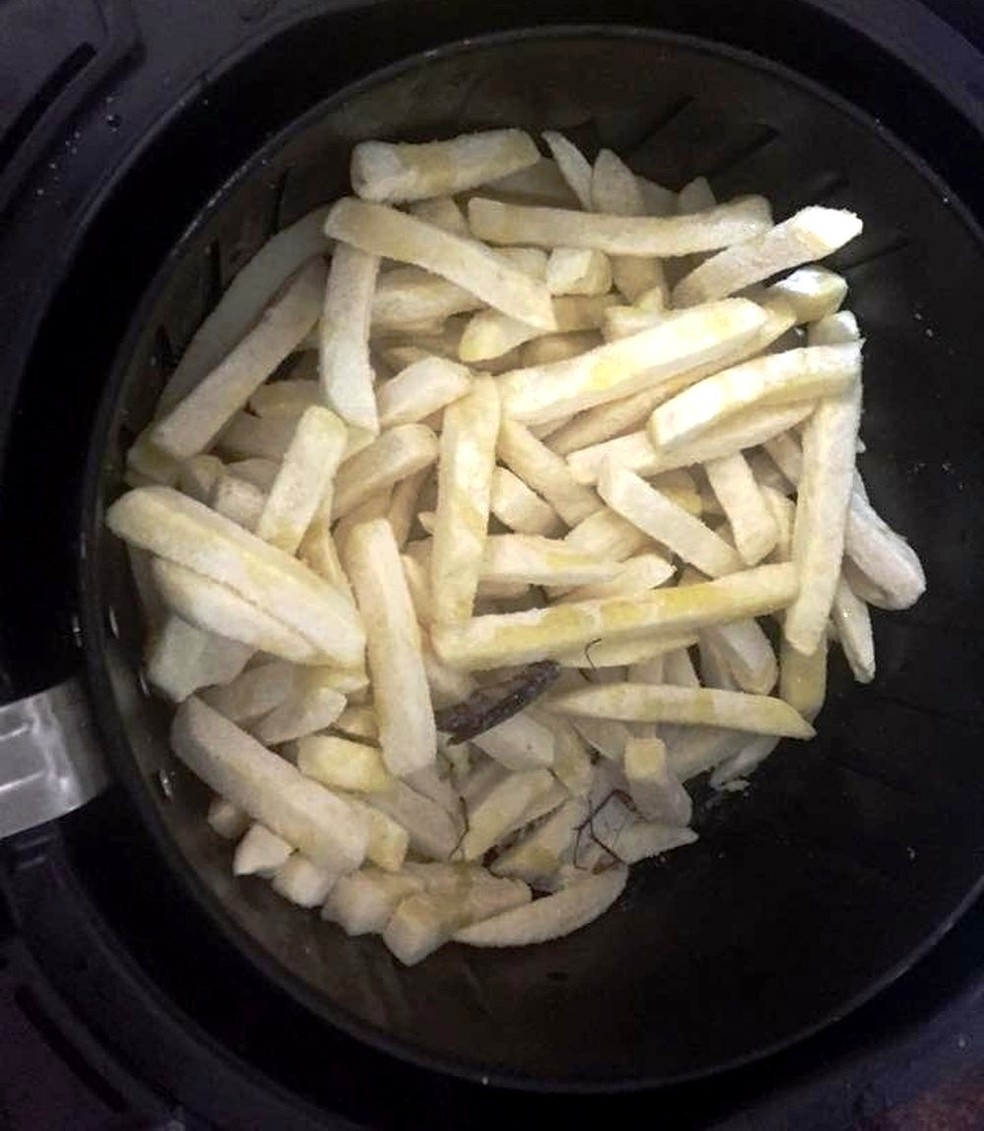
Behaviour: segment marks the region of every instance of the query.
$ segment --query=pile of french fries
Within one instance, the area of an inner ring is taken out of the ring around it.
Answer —
[[[825,696],[828,641],[838,642],[859,682],[874,678],[870,607],[907,608],[926,586],[917,555],[873,510],[858,470],[862,348],[843,277],[814,264],[859,234],[853,213],[810,206],[777,224],[763,196],[717,202],[704,179],[673,192],[637,176],[608,149],[589,161],[566,137],[545,132],[546,156],[525,132],[498,130],[422,145],[369,142],[355,146],[351,174],[354,193],[280,233],[243,269],[196,334],[128,458],[128,491],[109,508],[107,524],[128,546],[149,629],[145,675],[174,704],[173,752],[215,792],[207,821],[235,845],[234,872],[267,878],[279,894],[356,934],[378,933],[400,962],[416,963],[450,940],[477,946],[514,946],[559,937],[593,920],[620,896],[630,865],[696,841],[687,782],[709,771],[712,787],[737,791],[783,738],[808,739]],[[521,690],[531,663],[540,678],[517,713],[486,726],[477,704],[495,699],[500,682]],[[468,740],[449,734],[451,716],[467,720]]]

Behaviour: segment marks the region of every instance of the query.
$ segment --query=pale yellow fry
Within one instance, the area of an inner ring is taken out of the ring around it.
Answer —
[[[225,455],[245,462],[259,459],[280,463],[293,437],[296,420],[285,416],[256,417],[244,411],[236,414],[222,430],[216,441],[216,447]]]
[[[739,688],[750,693],[764,695],[772,691],[776,684],[779,674],[778,664],[769,639],[755,620],[746,619],[723,625],[709,626],[701,633],[702,637],[711,643],[727,665]]]
[[[460,833],[458,824],[440,805],[409,787],[405,782],[397,780],[388,790],[365,795],[367,804],[379,810],[405,829],[409,835],[410,848],[419,855],[432,860],[448,860],[458,844]]]
[[[568,546],[584,554],[602,556],[618,561],[624,561],[640,551],[651,547],[651,539],[636,527],[606,507],[602,506],[571,529],[564,540]]]
[[[252,484],[231,474],[223,474],[216,480],[208,501],[212,510],[251,532],[255,532],[265,505],[266,497],[264,493]]]
[[[429,571],[422,563],[404,553],[401,557],[401,562],[407,587],[418,623],[422,626],[429,626],[434,621],[434,610]]]
[[[604,147],[598,153],[592,170],[591,189],[591,209],[596,212],[630,216],[644,215],[647,211],[639,181],[618,155]]]
[[[811,206],[769,230],[717,254],[693,270],[673,290],[673,306],[683,307],[732,294],[780,272],[823,257],[837,250],[861,233],[862,221],[852,212]]]
[[[829,315],[809,326],[808,331],[808,345],[833,345],[856,341],[861,337],[856,316],[851,311],[840,311],[837,313]]]
[[[588,820],[589,806],[584,797],[574,797],[565,802],[551,817],[521,838],[516,844],[499,854],[490,866],[490,870],[497,875],[516,877],[539,889],[549,889],[556,884],[555,875],[561,866],[571,861],[578,828]]]
[[[311,735],[296,742],[296,764],[302,774],[328,787],[359,792],[371,793],[389,789],[393,784],[393,777],[384,764],[380,750],[373,746],[339,737],[323,735]]]
[[[226,466],[226,471],[230,474],[251,483],[265,494],[271,489],[279,471],[279,461],[260,458],[249,458],[242,460],[234,461]]]
[[[674,568],[662,555],[650,551],[626,559],[611,579],[579,586],[565,593],[563,598],[564,602],[634,595],[659,587],[673,576]]]
[[[462,333],[458,351],[460,359],[465,362],[476,362],[500,359],[512,349],[545,335],[543,330],[494,310],[487,310],[474,314]],[[601,325],[608,308],[615,300],[607,294],[593,295],[564,295],[553,300],[553,308],[558,330],[568,333],[595,329]]]
[[[175,753],[205,783],[308,856],[315,863],[338,874],[355,870],[364,859],[368,838],[367,822],[348,805],[316,783],[306,780],[289,762],[266,750],[250,736],[197,699],[190,698],[176,711],[171,730],[171,746]]]
[[[445,409],[438,468],[438,494],[431,568],[431,589],[435,616],[439,621],[464,619],[470,616],[481,570],[488,522],[491,488],[499,426],[499,397],[495,382],[489,378],[477,378],[468,394]]]
[[[792,553],[792,541],[796,509],[795,503],[784,495],[769,487],[762,487],[763,496],[776,524],[778,534],[776,546],[769,558],[772,561],[790,561]]]
[[[215,833],[224,839],[229,840],[238,840],[245,834],[250,825],[248,814],[222,797],[215,796],[210,803],[206,821]]]
[[[301,685],[253,727],[254,736],[265,745],[270,746],[288,742],[322,730],[334,723],[345,707],[345,696],[335,689],[323,686],[306,687]]]
[[[455,236],[388,207],[345,198],[334,205],[326,221],[325,234],[360,248],[367,253],[416,265],[467,289],[494,308],[549,331],[555,328],[548,288],[520,270],[508,265],[481,244]]]
[[[473,946],[494,947],[523,946],[562,937],[580,929],[599,917],[613,905],[624,889],[629,869],[618,865],[596,875],[590,875],[556,893],[515,908],[458,930],[453,937],[455,941]]]
[[[606,311],[603,332],[604,339],[609,343],[647,331],[659,325],[666,317],[665,312],[661,310],[648,310],[632,306],[613,306]]]
[[[317,380],[294,378],[269,382],[261,386],[250,398],[248,408],[259,417],[273,416],[299,417],[304,410],[312,405],[322,404],[320,388]],[[311,353],[299,356],[313,356]]]
[[[824,267],[811,266],[798,269],[768,288],[768,294],[782,297],[794,308],[797,323],[810,323],[819,321],[835,313],[841,305],[847,295],[847,283],[845,279]]]
[[[664,544],[675,553],[711,577],[719,577],[741,569],[743,563],[735,550],[700,521],[629,470],[609,462],[602,471],[597,487],[599,493],[612,509],[652,538]]]
[[[736,548],[746,565],[756,565],[770,554],[778,542],[779,531],[772,513],[767,504],[744,455],[740,452],[706,462],[705,469],[709,483],[728,520]]]
[[[600,344],[600,335],[594,331],[584,331],[544,335],[527,342],[520,348],[519,355],[522,366],[526,367],[550,364],[576,356]]]
[[[645,664],[672,653],[682,650],[697,642],[696,634],[663,637],[655,636],[629,640],[599,640],[591,642],[583,648],[557,657],[560,666],[592,670]]]
[[[291,693],[295,685],[295,672],[290,665],[281,660],[271,660],[249,668],[226,686],[211,688],[202,693],[201,699],[224,717],[238,724],[247,724],[260,718],[282,704]]]
[[[550,698],[550,710],[569,715],[606,718],[631,722],[662,722],[686,725],[702,725],[733,728],[737,730],[804,739],[814,737],[815,729],[784,701],[778,698],[705,688],[688,688],[622,683],[587,688]]]
[[[202,503],[208,503],[216,484],[225,472],[225,464],[215,456],[203,454],[184,461],[180,466],[176,485],[184,493]]]
[[[461,857],[465,860],[479,860],[526,812],[537,799],[551,791],[555,783],[549,771],[544,768],[509,773],[473,803],[468,805],[467,830],[460,845]]]
[[[784,637],[780,649],[780,696],[805,718],[812,721],[820,711],[825,701],[827,680],[827,660],[828,646],[826,633],[821,638],[813,653],[804,654],[793,648]]]
[[[448,232],[465,237],[470,235],[466,219],[462,210],[451,196],[439,196],[414,202],[408,209],[411,214]]]
[[[692,441],[713,426],[754,405],[777,406],[841,393],[858,380],[861,367],[861,343],[795,349],[746,362],[704,379],[657,408],[650,419],[649,432],[655,446],[666,451]]]
[[[264,312],[259,322],[221,362],[167,414],[151,427],[149,437],[156,448],[180,461],[204,451],[223,428],[308,333],[318,319],[326,274],[324,262],[320,258],[312,261],[300,271],[283,293]]]
[[[666,745],[659,737],[633,738],[627,743],[624,756],[624,770],[633,802],[642,817],[650,821],[662,822],[671,826],[688,826],[693,814],[693,806],[689,795],[668,765]]]
[[[575,525],[603,506],[595,492],[575,482],[565,461],[553,452],[520,423],[503,416],[498,438],[498,455],[506,465],[533,490],[543,497],[568,525]]]
[[[618,562],[581,554],[562,541],[534,535],[511,534],[507,535],[492,535],[486,538],[480,573],[483,582],[521,582],[525,584],[555,586],[571,586],[611,580],[619,571]]]
[[[863,683],[871,682],[875,674],[875,653],[870,614],[866,603],[854,593],[843,574],[837,584],[831,611],[831,618],[837,633],[837,637],[857,681]]]
[[[418,501],[423,485],[432,471],[428,468],[423,469],[403,479],[394,486],[386,516],[389,522],[398,546],[402,548],[406,543],[418,509]]]
[[[507,468],[496,467],[492,474],[490,504],[491,513],[502,523],[517,533],[541,535],[546,537],[555,536],[563,530],[563,524],[556,512],[549,504],[527,486],[520,478]]]
[[[628,639],[651,634],[678,635],[712,624],[768,613],[789,606],[799,589],[796,571],[790,564],[761,566],[716,580],[680,589],[660,589],[642,597],[605,599],[519,613],[482,616],[462,623],[435,626],[431,639],[438,657],[451,667],[480,670],[545,659],[583,648],[596,638]]]
[[[369,330],[373,298],[379,267],[379,257],[341,242],[334,250],[329,271],[320,325],[319,364],[321,387],[325,401],[345,421],[372,434],[378,433],[379,427],[373,390],[374,376],[369,354]]]
[[[420,421],[467,393],[471,383],[471,375],[465,367],[443,358],[429,357],[407,367],[379,388],[377,396],[380,424],[383,429]]]
[[[384,761],[391,773],[401,776],[434,763],[436,756],[436,730],[421,650],[420,634],[392,530],[381,518],[359,526],[350,534],[344,550],[344,562],[365,624],[368,659]]]
[[[328,895],[338,878],[336,874],[323,868],[318,867],[300,853],[295,853],[274,874],[271,885],[274,891],[283,898],[301,907],[310,909],[320,906]]]
[[[768,231],[771,225],[771,213],[767,201],[760,197],[745,197],[689,217],[632,217],[592,214],[553,208],[539,208],[505,204],[482,198],[473,198],[468,205],[469,226],[477,237],[493,243],[541,246],[593,248],[611,255],[667,257],[714,250],[744,241]]]
[[[398,203],[454,195],[536,164],[539,159],[538,150],[529,135],[519,129],[499,129],[457,136],[448,140],[417,144],[362,141],[353,148],[350,169],[352,187],[361,198],[372,201]]]
[[[542,135],[563,178],[583,209],[592,210],[592,167],[576,145],[559,132],[554,130],[545,130]]]
[[[373,334],[398,331],[409,332],[412,327],[433,322],[443,323],[450,316],[474,310],[482,305],[482,301],[469,291],[416,266],[390,269],[379,277],[373,297],[371,323]]]
[[[542,423],[633,394],[710,363],[729,364],[765,323],[767,316],[760,307],[740,298],[699,308],[665,320],[648,331],[599,346],[585,355],[548,366],[516,370],[501,377],[503,408],[512,418],[529,423]]]
[[[339,465],[347,440],[347,431],[342,421],[331,411],[319,406],[311,406],[304,411],[256,525],[257,536],[291,554],[296,552],[322,501]]]
[[[803,436],[803,469],[799,484],[792,550],[792,558],[801,579],[801,592],[784,619],[784,634],[794,647],[806,654],[815,651],[825,631],[841,570],[848,511],[853,481],[862,392],[860,379],[856,378],[852,387],[838,396],[822,401],[806,426]]]
[[[433,432],[423,424],[413,423],[398,426],[386,431],[368,447],[344,462],[336,475],[332,514],[335,519],[344,517],[372,496],[390,488],[405,478],[433,464],[438,457],[438,441]]]
[[[145,670],[148,681],[174,702],[180,702],[201,688],[229,683],[237,677],[253,653],[252,646],[203,630],[176,615],[168,615],[160,629],[153,636],[146,654]]]
[[[541,721],[525,711],[481,733],[472,740],[476,746],[502,766],[515,771],[551,767],[555,759],[556,743],[554,732]]]
[[[675,775],[683,782],[696,777],[739,753],[749,740],[747,734],[736,730],[717,727],[665,726],[660,728],[667,741],[669,763]]]
[[[551,294],[556,296],[569,295],[604,295],[612,288],[612,268],[608,257],[594,249],[556,248],[550,254],[547,266],[546,282]]]

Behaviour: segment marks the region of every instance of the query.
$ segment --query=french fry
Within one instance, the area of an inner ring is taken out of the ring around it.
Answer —
[[[556,875],[560,868],[571,861],[577,830],[588,819],[589,807],[585,797],[575,797],[567,800],[544,822],[523,836],[517,844],[499,854],[491,866],[492,874],[521,879],[535,889],[550,890],[556,883]]]
[[[716,250],[746,241],[771,229],[771,213],[767,201],[760,197],[745,197],[689,217],[629,217],[507,204],[477,197],[469,200],[468,211],[469,224],[474,235],[493,244],[515,244],[548,247],[566,247],[595,249],[614,256],[669,257]]]
[[[858,381],[861,364],[860,343],[847,343],[842,345],[803,348],[763,357],[720,372],[691,386],[655,409],[649,423],[649,433],[655,447],[666,451],[693,441],[713,426],[754,405],[776,406],[823,397],[831,397],[843,392]]]
[[[686,782],[715,767],[740,752],[749,740],[749,735],[733,729],[707,726],[664,726],[659,729],[666,739],[668,762],[675,776],[682,782]]]
[[[452,667],[479,670],[537,661],[581,649],[597,638],[627,639],[649,635],[679,635],[712,624],[756,616],[787,607],[795,597],[799,584],[794,567],[787,564],[763,566],[683,589],[661,589],[637,598],[609,598],[520,613],[482,616],[465,622],[435,626],[430,636],[438,657]]]
[[[316,380],[304,379],[288,379],[267,382],[259,387],[249,400],[248,407],[258,417],[278,416],[299,417],[305,409],[322,403],[319,384]]]
[[[580,585],[609,580],[618,573],[618,563],[612,560],[606,561],[584,555],[570,548],[564,541],[532,535],[491,535],[486,539],[480,575],[483,582],[520,582],[526,584],[556,586]]]
[[[390,143],[375,141],[360,142],[353,148],[351,160],[351,180],[354,191],[364,200],[397,203],[454,195],[535,165],[539,159],[537,148],[527,133],[516,129],[501,129],[460,135],[450,140],[420,144]]]
[[[604,295],[612,288],[612,268],[608,259],[603,253],[590,249],[566,248],[554,248],[548,260],[546,282],[551,295]]]
[[[471,883],[464,880],[451,891],[426,892],[408,896],[398,906],[384,928],[383,939],[390,951],[405,965],[414,965],[431,953],[467,924],[485,919],[529,902],[531,893],[525,884],[518,880],[497,879]]]
[[[404,554],[400,559],[408,591],[417,621],[422,626],[430,626],[434,620],[434,610],[429,569],[416,559]]]
[[[318,867],[300,853],[295,853],[277,870],[272,879],[272,888],[282,897],[299,906],[306,908],[319,907],[324,901],[338,877],[335,873]]]
[[[229,683],[238,676],[254,651],[250,645],[205,631],[174,615],[169,615],[153,639],[147,654],[145,669],[149,683],[174,702],[180,702],[201,688]]]
[[[505,367],[504,371],[515,368],[515,364],[508,365],[506,356],[514,349],[544,335],[541,329],[495,310],[485,310],[474,315],[467,324],[460,340],[458,355],[463,362],[472,363],[488,362],[494,359]],[[565,334],[596,329],[601,325],[607,310],[614,300],[605,293],[595,294],[567,294],[554,299],[553,306],[557,329]]]
[[[322,259],[315,259],[302,269],[280,297],[267,308],[259,322],[221,362],[171,410],[151,427],[149,438],[157,448],[178,460],[186,459],[205,450],[223,428],[306,335],[318,318],[326,268]]]
[[[890,609],[910,608],[926,589],[926,579],[919,557],[904,538],[889,527],[855,486],[851,496],[845,534],[845,549],[850,559],[881,595],[878,603],[879,607]]]
[[[591,197],[590,210],[600,213],[608,213],[616,215],[639,216],[646,214],[646,206],[638,179],[619,157],[612,150],[603,148],[596,157],[591,176]]]
[[[552,766],[555,757],[556,743],[553,730],[525,711],[483,732],[472,739],[473,744],[502,766],[515,771],[538,769]]]
[[[447,408],[441,438],[438,471],[438,496],[431,568],[431,589],[435,618],[440,622],[467,618],[471,613],[483,561],[497,439],[499,431],[499,396],[494,381],[488,377],[475,380],[470,393]]]
[[[384,762],[391,773],[399,776],[432,764],[436,756],[436,729],[421,652],[420,635],[392,532],[386,520],[376,520],[355,528],[345,546],[345,564],[366,629],[369,668],[372,679]]]
[[[272,487],[280,468],[280,461],[260,458],[250,458],[229,463],[225,469],[230,475],[250,483],[266,495]]]
[[[344,737],[372,745],[378,743],[378,720],[374,709],[370,707],[348,705],[336,721],[332,730]]]
[[[612,509],[652,538],[658,539],[674,552],[709,576],[718,577],[741,569],[742,562],[735,550],[700,521],[630,471],[609,462],[602,471],[597,486],[599,494]]]
[[[527,342],[520,348],[519,356],[522,366],[526,367],[550,364],[576,356],[602,343],[597,332],[590,331],[560,333],[541,336]]]
[[[739,688],[752,694],[767,695],[775,687],[779,673],[776,658],[768,638],[755,620],[747,619],[721,625],[709,626],[702,631],[702,642],[705,638],[711,643],[727,664]]]
[[[514,419],[527,423],[544,423],[639,392],[714,361],[724,365],[736,357],[766,321],[765,312],[747,300],[735,299],[685,312],[637,335],[602,345],[584,355],[546,367],[512,371],[501,379],[503,408]]]
[[[856,442],[861,410],[861,382],[857,378],[852,386],[840,395],[821,402],[803,432],[803,469],[799,484],[797,510],[793,537],[792,558],[801,578],[801,592],[784,617],[784,635],[794,647],[805,654],[813,653],[825,631],[840,574],[854,471]]]
[[[262,717],[285,701],[293,689],[295,680],[295,673],[291,665],[281,660],[271,660],[248,669],[226,685],[209,688],[199,697],[211,708],[233,723],[247,724]]]
[[[603,639],[590,643],[582,649],[561,655],[556,659],[561,666],[595,670],[642,664],[695,643],[697,637],[693,635],[643,638],[624,641],[607,641]]]
[[[107,524],[117,536],[223,585],[259,607],[314,644],[318,651],[346,666],[360,662],[365,637],[349,600],[293,559],[200,504],[169,488],[150,487],[133,490],[116,501],[107,512]]]
[[[650,551],[626,559],[614,575],[608,580],[584,584],[563,594],[564,602],[627,596],[644,593],[662,585],[674,575],[674,568],[664,557],[657,553]]]
[[[776,546],[779,534],[775,519],[765,500],[746,459],[741,452],[709,461],[704,466],[710,485],[728,520],[736,548],[746,565],[753,566],[765,559]]]
[[[292,845],[263,825],[255,823],[250,826],[237,846],[233,860],[233,872],[235,876],[258,875],[267,878],[272,877],[294,852]]]
[[[347,431],[340,418],[329,410],[315,405],[304,410],[256,526],[257,536],[292,555],[297,551],[329,488],[342,456],[347,439]]]
[[[792,550],[792,540],[795,521],[796,508],[794,503],[784,495],[766,486],[762,491],[762,495],[775,521],[778,534],[776,546],[768,560],[779,562],[791,560]]]
[[[239,840],[246,832],[250,825],[249,816],[237,806],[219,796],[215,796],[210,803],[207,816],[207,822],[215,833],[226,840]]]
[[[613,306],[606,311],[603,333],[606,342],[610,343],[652,329],[661,323],[667,317],[662,310],[654,311],[632,306]]]
[[[421,491],[431,472],[429,468],[424,468],[394,485],[386,517],[389,522],[398,546],[402,548],[407,541],[416,516]]]
[[[624,866],[617,866],[596,875],[591,875],[556,893],[460,929],[453,936],[455,941],[474,946],[493,947],[520,946],[562,937],[585,926],[601,915],[613,905],[624,889],[628,873]]]
[[[595,493],[575,482],[564,460],[555,454],[519,422],[504,416],[498,434],[498,455],[510,470],[547,501],[567,524],[573,526],[602,508],[602,503]]]
[[[674,640],[676,646],[664,655],[664,680],[668,685],[682,687],[701,687],[701,682],[692,661],[688,650],[690,644],[677,644]]]
[[[342,873],[355,870],[363,859],[369,836],[365,820],[333,794],[303,777],[293,766],[265,749],[251,737],[193,696],[179,707],[171,727],[171,745],[177,755],[204,782],[327,870]]]
[[[554,329],[554,318],[547,287],[514,267],[509,266],[479,243],[457,237],[386,206],[344,198],[334,205],[326,220],[325,229],[327,235],[356,246],[367,253],[419,266],[463,287],[494,308],[549,331]]]
[[[379,433],[379,424],[373,387],[374,375],[370,359],[368,339],[373,296],[379,267],[379,258],[345,244],[339,244],[334,251],[329,272],[320,325],[319,358],[321,388],[324,399],[343,421],[371,436]]]
[[[847,293],[847,283],[844,278],[823,267],[811,266],[798,269],[768,288],[768,294],[781,296],[794,308],[797,323],[810,323],[819,321],[835,313],[844,301]]]
[[[230,460],[264,459],[279,463],[291,441],[296,423],[288,417],[273,417],[259,418],[244,411],[236,414],[223,429],[217,440],[217,448]]]
[[[223,474],[216,480],[208,503],[215,512],[251,532],[255,531],[267,500],[265,494],[252,484],[233,475]]]
[[[563,523],[554,509],[544,500],[527,486],[525,482],[507,468],[497,467],[492,471],[490,502],[490,511],[497,519],[516,533],[536,535],[547,537],[555,536],[563,530]]]
[[[313,642],[256,604],[244,598],[229,587],[174,562],[155,557],[152,564],[152,573],[156,587],[168,608],[197,629],[216,635],[300,664],[322,663],[327,659]]]
[[[324,919],[338,923],[349,936],[381,933],[400,902],[409,895],[423,889],[423,882],[417,877],[403,872],[389,873],[370,867],[366,867],[348,875],[339,877],[325,901],[322,913]]]
[[[347,514],[335,523],[333,533],[334,540],[340,560],[344,557],[346,545],[351,534],[357,527],[367,522],[386,517],[391,506],[392,488],[388,486],[376,491],[350,510]],[[351,587],[346,574],[346,585],[351,593]]]
[[[824,633],[813,653],[802,654],[783,637],[780,648],[780,678],[779,695],[805,718],[812,721],[820,711],[825,701],[827,680],[827,637]]]
[[[542,135],[561,175],[583,209],[590,211],[592,207],[592,167],[576,145],[559,132],[554,130],[545,130]]]
[[[633,802],[641,815],[647,820],[675,826],[688,826],[692,818],[693,806],[689,795],[667,765],[666,744],[660,738],[632,738],[625,747],[624,768]]]
[[[405,829],[409,836],[410,847],[415,853],[433,860],[448,860],[459,843],[460,831],[454,820],[435,802],[412,789],[402,781],[397,781],[386,791],[365,795],[366,803],[379,810]]]
[[[728,248],[707,260],[678,283],[673,292],[673,307],[684,307],[730,295],[780,272],[829,255],[859,235],[864,225],[853,212],[815,207],[804,208],[792,217],[765,232],[754,235],[738,246]]]
[[[311,735],[332,725],[343,711],[346,701],[344,695],[336,689],[325,686],[306,687],[302,686],[289,693],[288,697],[256,723],[252,729],[254,736],[266,746],[274,746]]]
[[[225,466],[221,460],[214,456],[204,454],[192,457],[181,464],[177,480],[177,486],[184,493],[202,503],[207,503],[211,497],[215,485],[225,472]]]
[[[534,165],[490,182],[483,188],[483,195],[518,203],[553,206],[565,208],[576,206],[578,202],[554,160],[543,158]]]
[[[482,306],[482,300],[467,290],[416,266],[391,269],[379,277],[372,300],[371,329],[374,335],[389,332],[409,332],[413,327],[434,322],[442,323],[451,316],[472,311]]]
[[[381,427],[385,429],[420,421],[466,394],[471,386],[471,375],[465,367],[443,358],[430,357],[408,366],[380,388],[377,397]]]
[[[837,584],[831,611],[831,619],[836,629],[839,641],[856,680],[862,683],[872,682],[875,674],[875,653],[870,614],[866,603],[854,593],[843,574]]]
[[[802,739],[813,737],[814,728],[781,699],[722,690],[623,683],[586,688],[550,699],[550,709],[562,714],[612,719],[630,722],[663,722],[690,725],[722,726],[753,733],[771,734]]]
[[[379,749],[362,743],[328,735],[311,735],[299,740],[296,746],[297,766],[301,773],[330,788],[365,793],[374,793],[389,789],[395,781],[384,763]]]
[[[438,455],[438,442],[433,432],[423,424],[413,423],[390,428],[368,447],[344,462],[336,475],[332,514],[335,519],[344,517],[372,496],[391,487],[406,477],[434,463]]]
[[[431,766],[407,776],[407,784],[417,792],[433,801],[448,813],[456,817],[460,816],[460,798],[455,788],[447,778],[441,776],[436,768]]]
[[[554,780],[546,768],[514,772],[506,776],[473,804],[468,805],[467,829],[459,847],[464,860],[478,860],[503,836],[537,799],[549,792],[554,784]]]
[[[409,213],[450,233],[464,237],[471,236],[463,211],[451,196],[439,196],[417,201],[408,208]]]

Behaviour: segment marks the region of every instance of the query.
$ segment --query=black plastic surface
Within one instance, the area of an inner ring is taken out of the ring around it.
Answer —
[[[173,836],[185,856],[180,869],[207,905],[218,898],[228,915],[217,919],[269,976],[336,1025],[423,1062],[534,1087],[624,1087],[701,1074],[768,1051],[843,1013],[898,973],[948,924],[978,885],[984,852],[979,636],[984,602],[969,567],[984,549],[972,485],[981,479],[982,405],[968,376],[984,366],[984,336],[966,306],[984,274],[980,239],[945,187],[898,150],[883,132],[802,83],[764,65],[669,38],[614,34],[512,41],[438,58],[317,112],[249,166],[176,251],[162,287],[143,311],[119,403],[113,385],[91,451],[101,453],[109,429],[108,459],[90,467],[90,501],[116,489],[121,451],[146,417],[170,355],[181,349],[212,289],[202,271],[223,258],[207,249],[263,239],[258,216],[287,223],[343,187],[348,147],[360,135],[425,136],[502,122],[573,130],[589,149],[600,141],[635,157],[638,170],[674,185],[708,170],[724,195],[767,186],[781,216],[806,200],[854,207],[867,218],[866,235],[834,262],[848,275],[868,341],[865,471],[874,499],[925,555],[931,593],[914,613],[877,621],[881,676],[875,687],[858,691],[839,674],[815,744],[782,750],[757,778],[750,795],[707,813],[702,844],[635,875],[618,910],[572,938],[527,951],[487,953],[450,949],[410,972],[400,969],[375,940],[347,940],[309,915],[286,907],[261,883],[233,883],[227,854],[203,828],[201,792],[173,766],[164,737],[165,711],[142,696],[135,681],[139,635],[120,551],[103,535],[96,505],[83,564],[84,628],[96,698],[118,767],[166,852]],[[152,783],[161,767],[175,774],[175,801],[162,805]],[[115,644],[100,613],[113,606],[123,643]]]

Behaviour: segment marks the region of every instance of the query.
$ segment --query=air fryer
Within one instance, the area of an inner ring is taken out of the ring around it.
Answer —
[[[291,998],[314,1024],[433,1071],[484,1083],[555,1092],[652,1088],[720,1072],[768,1055],[838,1019],[895,979],[947,930],[976,893],[980,882],[982,778],[978,771],[981,600],[972,568],[981,551],[975,484],[980,481],[982,412],[971,376],[984,364],[984,335],[972,312],[983,271],[981,232],[954,190],[894,133],[821,86],[761,57],[656,29],[593,27],[530,29],[450,44],[361,79],[313,106],[255,150],[209,198],[160,265],[103,372],[95,421],[76,441],[84,456],[81,503],[61,516],[59,535],[71,539],[85,695],[125,808],[136,815],[127,832],[159,863],[215,947],[229,946],[272,992]],[[695,175],[707,175],[721,197],[763,190],[781,217],[808,202],[853,208],[867,221],[864,236],[835,257],[866,335],[865,475],[879,508],[918,548],[926,564],[929,592],[913,612],[876,618],[879,675],[873,688],[860,689],[837,667],[814,744],[781,747],[741,798],[700,795],[698,846],[635,872],[613,913],[565,940],[524,950],[479,953],[452,946],[412,970],[400,968],[376,939],[355,940],[280,900],[262,882],[232,880],[229,849],[204,826],[205,793],[167,751],[167,708],[146,695],[139,681],[141,627],[123,551],[101,526],[104,508],[121,490],[122,458],[187,340],[236,271],[272,233],[345,190],[350,146],[366,136],[414,140],[506,124],[564,130],[590,153],[605,144],[624,155],[637,171],[676,188]]]

